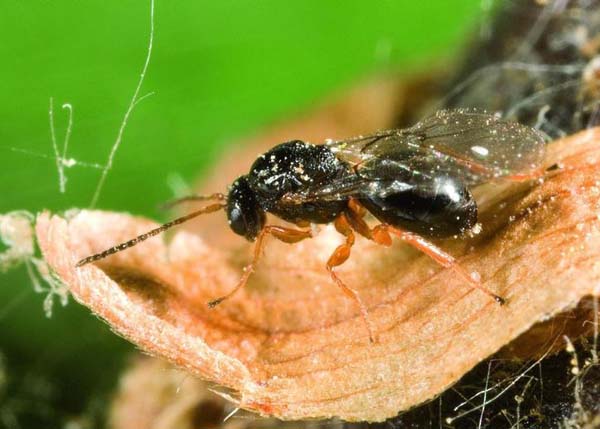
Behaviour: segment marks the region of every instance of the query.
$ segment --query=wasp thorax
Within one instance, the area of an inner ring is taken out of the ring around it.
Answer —
[[[265,224],[265,215],[258,205],[255,194],[250,188],[246,176],[240,176],[232,185],[228,193],[226,210],[229,224],[232,230],[237,234],[243,236],[250,241],[254,241]]]
[[[286,194],[306,190],[323,183],[327,183],[346,171],[346,166],[341,163],[329,149],[324,146],[308,144],[299,140],[295,140],[278,145],[259,157],[252,166],[248,175],[248,181],[252,189],[257,193],[263,208],[268,211]]]
[[[350,167],[338,159],[328,147],[321,145],[314,145],[297,140],[279,144],[259,157],[254,163],[246,177],[250,188],[255,194],[258,204],[263,211],[271,213],[284,220],[297,224],[310,222],[315,223],[330,223],[345,209],[347,202],[347,197],[320,199],[307,197],[311,191],[340,180],[350,174]],[[299,202],[293,198],[300,198]]]

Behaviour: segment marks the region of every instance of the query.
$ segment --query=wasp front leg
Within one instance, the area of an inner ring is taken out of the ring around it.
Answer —
[[[243,274],[236,286],[230,292],[225,295],[211,301],[207,304],[211,308],[215,307],[225,300],[229,298],[246,285],[250,275],[254,272],[262,254],[266,243],[265,239],[269,234],[281,241],[292,244],[313,236],[310,230],[300,230],[273,225],[266,225],[261,231],[257,237],[252,261],[244,267]]]

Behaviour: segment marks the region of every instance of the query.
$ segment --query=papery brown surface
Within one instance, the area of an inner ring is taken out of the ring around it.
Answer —
[[[118,391],[113,399],[110,411],[108,426],[112,429],[229,429],[266,429],[270,428],[297,429],[299,425],[295,422],[283,422],[277,419],[258,418],[254,415],[236,409],[234,405],[210,391],[211,387],[209,383],[204,382],[184,371],[177,370],[166,362],[145,356],[136,356],[120,381]]]
[[[339,269],[340,277],[357,290],[367,306],[380,342],[371,345],[357,308],[335,287],[324,268],[325,261],[342,238],[330,227],[324,227],[316,238],[292,246],[270,240],[262,262],[246,289],[213,311],[208,309],[205,302],[231,289],[251,255],[251,247],[230,233],[218,213],[198,224],[199,233],[177,232],[168,246],[158,237],[105,260],[95,266],[74,267],[81,258],[152,228],[155,223],[124,214],[90,211],[71,213],[65,218],[43,213],[36,224],[39,246],[52,269],[69,286],[74,297],[108,322],[116,332],[146,350],[221,386],[240,407],[287,420],[339,416],[346,420],[380,421],[436,396],[471,368],[538,322],[577,304],[585,296],[592,295],[600,279],[600,233],[598,229],[600,200],[600,131],[590,130],[551,144],[547,163],[561,162],[565,167],[542,182],[485,187],[479,190],[482,232],[472,237],[442,241],[439,245],[458,258],[465,269],[479,272],[485,285],[508,299],[508,305],[499,306],[482,293],[470,289],[451,271],[442,269],[425,256],[398,242],[391,250],[359,239],[348,262]],[[248,152],[230,160],[231,170],[211,182],[216,183],[238,173],[243,160],[248,167]],[[374,128],[383,127],[390,118],[380,118],[369,124]],[[393,96],[382,99],[393,103]]]

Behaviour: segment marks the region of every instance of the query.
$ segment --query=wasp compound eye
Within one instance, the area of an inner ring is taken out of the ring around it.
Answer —
[[[244,237],[250,241],[254,241],[265,224],[265,215],[258,204],[254,193],[250,188],[246,176],[242,176],[233,183],[228,194],[226,210],[230,227],[235,233]]]

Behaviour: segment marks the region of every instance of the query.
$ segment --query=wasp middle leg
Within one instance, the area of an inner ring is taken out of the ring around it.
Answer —
[[[375,342],[376,338],[374,335],[372,325],[369,318],[367,309],[357,292],[353,289],[347,286],[338,276],[334,269],[347,261],[351,253],[351,249],[355,242],[355,236],[346,216],[343,212],[335,221],[334,225],[337,231],[344,235],[346,239],[345,243],[338,246],[330,257],[327,262],[326,267],[331,277],[345,295],[354,301],[359,307],[363,320],[368,331],[370,342]]]

